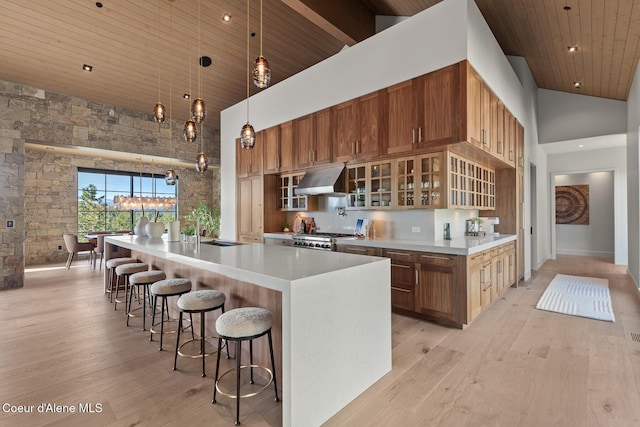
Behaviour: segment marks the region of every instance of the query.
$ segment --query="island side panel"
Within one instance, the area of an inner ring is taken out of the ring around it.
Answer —
[[[285,424],[299,426],[315,426],[323,423],[390,371],[392,366],[390,271],[390,259],[382,259],[374,262],[313,277],[297,280],[292,283],[290,307],[292,320],[289,326],[291,348],[283,351],[290,354],[291,378],[285,377],[285,381],[291,380],[291,423],[287,422],[287,413],[283,413]],[[344,256],[361,256],[344,253]]]
[[[192,283],[192,290],[207,289],[214,289],[222,292],[226,295],[225,310],[242,307],[261,307],[271,311],[273,317],[272,336],[278,384],[278,389],[282,389],[282,293],[258,285],[229,278],[223,275],[199,269],[176,262],[144,253],[133,249],[131,255],[150,265],[152,269],[163,270],[168,278],[189,278]],[[266,366],[271,366],[267,338],[263,337],[254,341],[254,363]],[[219,315],[219,311],[214,312],[215,318],[208,314],[206,318],[205,332],[207,336],[216,336],[215,329],[215,320]],[[177,298],[169,298],[170,313],[173,318],[177,318],[178,310],[176,304]],[[249,345],[243,345],[243,361],[249,362]],[[198,331],[200,327],[199,316],[194,316],[195,330]],[[261,372],[255,371],[256,375]]]

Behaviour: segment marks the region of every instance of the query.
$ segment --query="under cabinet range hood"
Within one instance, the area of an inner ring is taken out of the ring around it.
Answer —
[[[307,171],[295,189],[296,195],[316,195],[345,196],[345,177],[344,172],[345,168],[343,164],[337,164],[326,168],[311,170]]]

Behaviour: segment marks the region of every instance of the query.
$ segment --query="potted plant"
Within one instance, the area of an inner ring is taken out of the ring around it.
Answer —
[[[290,224],[288,222],[284,222],[282,225],[282,231],[285,232],[289,232],[290,230]]]
[[[468,220],[467,221],[467,231],[470,232],[476,233],[480,231],[480,225],[482,224],[483,220],[478,217],[473,217]]]
[[[184,237],[184,241],[191,243],[195,242],[195,226],[193,225],[185,225],[182,229],[182,234]]]

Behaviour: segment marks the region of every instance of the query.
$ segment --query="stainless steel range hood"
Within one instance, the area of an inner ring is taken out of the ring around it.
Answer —
[[[316,195],[343,196],[345,193],[345,177],[344,172],[345,168],[343,164],[336,164],[326,168],[307,171],[298,185],[295,190],[296,195]]]

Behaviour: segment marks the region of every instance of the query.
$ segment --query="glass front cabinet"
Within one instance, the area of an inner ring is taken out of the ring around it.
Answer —
[[[393,161],[372,162],[347,166],[347,186],[346,205],[347,209],[388,209],[395,208],[395,204],[393,201]]]
[[[443,153],[433,153],[425,155],[396,159],[396,185],[395,194],[397,198],[398,208],[442,208],[442,202],[441,188],[442,178],[442,163]]]

